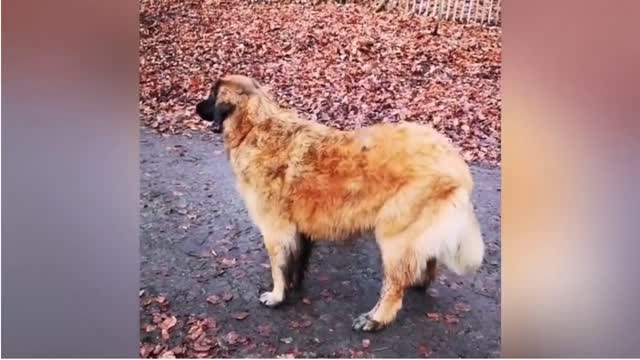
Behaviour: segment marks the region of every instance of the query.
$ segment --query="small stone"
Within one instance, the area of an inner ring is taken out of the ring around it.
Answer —
[[[181,198],[183,197],[179,198],[177,202],[176,201],[176,206],[181,209],[187,208],[188,204],[185,198]]]

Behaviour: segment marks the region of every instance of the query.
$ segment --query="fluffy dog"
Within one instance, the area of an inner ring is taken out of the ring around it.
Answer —
[[[394,320],[399,309],[406,289],[428,283],[435,274],[436,259],[459,275],[477,270],[483,260],[484,246],[479,225],[470,200],[473,184],[468,166],[449,141],[430,127],[409,123],[377,125],[353,131],[341,131],[302,118],[293,111],[279,106],[255,80],[244,76],[230,75],[216,81],[208,98],[198,104],[196,110],[200,117],[213,123],[212,130],[223,133],[224,146],[236,177],[236,184],[252,219],[262,233],[271,264],[273,290],[260,295],[260,303],[272,307],[284,301],[287,290],[300,286],[312,242],[340,240],[372,230],[383,257],[384,277],[378,302],[370,311],[359,316],[352,322],[355,330],[371,331],[380,329]]]

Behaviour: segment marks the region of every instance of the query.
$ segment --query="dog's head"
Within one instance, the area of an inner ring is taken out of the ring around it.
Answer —
[[[197,104],[196,109],[197,114],[204,120],[213,122],[212,126],[212,130],[217,133],[222,132],[224,121],[237,111],[245,108],[250,96],[255,94],[260,87],[256,80],[245,76],[237,75],[230,75],[217,80],[213,86],[208,97]]]

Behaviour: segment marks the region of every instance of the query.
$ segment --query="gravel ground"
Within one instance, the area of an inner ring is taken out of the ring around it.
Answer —
[[[317,246],[311,258],[309,272],[302,291],[290,297],[286,304],[276,309],[265,308],[257,302],[260,291],[269,288],[271,281],[267,255],[256,227],[252,224],[234,187],[234,178],[222,149],[221,137],[205,133],[189,137],[179,135],[163,136],[143,128],[141,132],[141,348],[156,346],[155,352],[146,356],[159,356],[160,350],[176,349],[175,354],[185,356],[194,345],[187,335],[195,320],[209,319],[215,323],[205,333],[211,344],[199,352],[200,356],[235,357],[273,357],[285,355],[303,357],[499,357],[500,344],[500,172],[498,168],[472,167],[476,183],[474,200],[487,245],[485,262],[477,274],[463,278],[442,270],[438,279],[427,292],[410,291],[395,323],[379,333],[358,333],[350,328],[355,316],[370,309],[377,300],[381,277],[379,250],[371,239],[360,239],[352,243]],[[166,316],[175,316],[177,321],[163,337],[156,325]]]

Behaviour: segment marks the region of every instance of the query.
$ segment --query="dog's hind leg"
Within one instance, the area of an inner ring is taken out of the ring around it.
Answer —
[[[432,258],[427,261],[426,268],[421,279],[420,279],[418,283],[413,286],[412,289],[423,292],[427,290],[433,281],[435,281],[437,274],[437,260],[434,258]]]
[[[360,315],[353,321],[353,330],[372,331],[379,330],[393,321],[396,317],[397,313],[402,307],[403,297],[406,289],[412,286],[420,275],[412,255],[410,248],[404,245],[403,242],[396,239],[393,243],[390,241],[378,241],[381,249],[384,271],[384,278],[379,299],[375,306],[368,312]]]
[[[291,289],[295,290],[300,289],[307,269],[309,260],[313,246],[311,239],[308,236],[301,234],[298,239],[297,252],[292,253],[293,259],[290,267],[289,276],[289,281],[291,285]]]
[[[376,240],[380,248],[384,271],[384,277],[380,297],[374,308],[354,320],[353,325],[354,330],[371,331],[380,329],[393,321],[401,308],[405,290],[431,279],[431,275],[435,274],[435,261],[429,261],[435,254],[430,253],[430,248],[423,249],[425,245],[419,240],[434,210],[430,204],[430,195],[423,190],[429,186],[422,184],[412,184],[401,191],[382,208],[378,216],[375,232]]]

